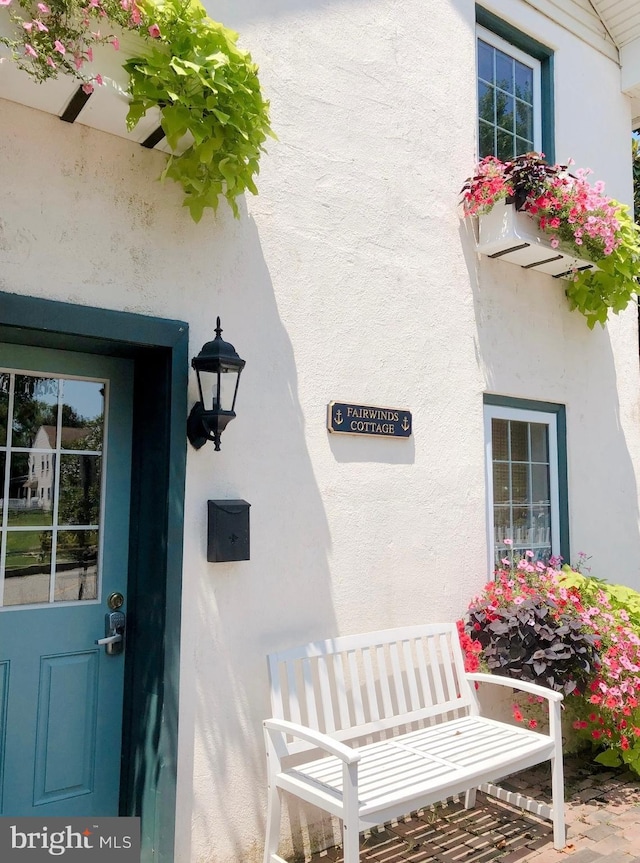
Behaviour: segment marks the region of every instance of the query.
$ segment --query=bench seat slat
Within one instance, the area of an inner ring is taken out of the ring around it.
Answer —
[[[478,717],[466,717],[442,725],[360,747],[361,759],[358,766],[359,809],[366,814],[388,805],[390,801],[418,796],[438,787],[445,793],[448,786],[477,780],[477,784],[504,775],[509,765],[531,757],[537,762],[544,753],[550,754],[552,746],[551,738],[520,728],[506,726]],[[282,776],[295,776],[299,782],[323,786],[326,792],[340,796],[342,792],[342,762],[331,755],[282,772]],[[502,738],[502,748],[491,747],[489,751],[476,744],[478,738]],[[468,735],[474,741],[470,747],[462,746],[459,739]]]

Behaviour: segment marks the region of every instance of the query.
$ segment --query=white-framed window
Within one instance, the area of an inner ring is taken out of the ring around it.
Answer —
[[[476,46],[477,55],[478,113],[478,158],[494,155],[503,160],[508,160],[523,153],[542,150],[542,120],[541,65],[540,61],[478,24]]]
[[[491,573],[505,556],[519,558],[527,551],[533,551],[534,559],[545,560],[561,556],[561,515],[558,431],[558,413],[549,411],[527,409],[497,404],[485,404],[484,411],[486,459],[487,517],[489,557],[489,569]]]

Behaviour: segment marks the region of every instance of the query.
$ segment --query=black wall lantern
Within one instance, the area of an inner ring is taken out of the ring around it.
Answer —
[[[215,339],[205,344],[198,355],[191,360],[197,375],[200,399],[193,407],[189,416],[187,426],[188,439],[195,448],[199,449],[209,440],[214,442],[216,451],[220,451],[220,437],[227,425],[236,415],[234,410],[240,375],[246,361],[241,359],[232,345],[221,338],[222,330],[218,316]]]

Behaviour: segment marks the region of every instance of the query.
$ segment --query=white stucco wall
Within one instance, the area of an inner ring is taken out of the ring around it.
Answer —
[[[0,211],[0,286],[2,290],[187,320],[193,356],[211,336],[219,314],[226,336],[246,360],[235,419],[222,437],[222,452],[189,450],[186,501],[177,845],[177,863],[253,863],[261,858],[265,777],[260,721],[269,712],[265,654],[277,648],[339,633],[458,617],[486,579],[486,545],[482,395],[484,391],[567,404],[571,548],[591,553],[594,573],[640,588],[637,478],[639,464],[637,323],[634,308],[594,333],[568,308],[559,282],[497,261],[479,261],[455,207],[460,187],[475,161],[474,3],[451,0],[428,9],[416,0],[224,0],[209,4],[213,16],[238,29],[258,64],[279,141],[270,143],[259,180],[260,197],[246,201],[240,222],[225,209],[195,226],[180,205],[180,189],[155,183],[163,156],[8,102],[0,102],[0,155],[3,201]],[[495,0],[490,7],[556,51],[556,154],[593,168],[612,195],[630,201],[629,109],[615,64],[522,2]],[[333,399],[406,407],[414,413],[414,436],[408,442],[328,437],[325,405]],[[251,502],[251,561],[233,564],[206,563],[206,500],[227,497]]]

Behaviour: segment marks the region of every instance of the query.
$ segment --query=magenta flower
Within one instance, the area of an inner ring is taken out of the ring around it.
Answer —
[[[94,80],[95,80],[98,85],[101,86],[104,84],[104,81],[101,75],[99,74],[97,75],[96,75]]]
[[[112,45],[115,51],[119,50],[120,46],[120,45],[119,41],[117,37],[114,37],[111,42]]]
[[[56,65],[52,58],[49,55],[46,59],[46,64],[52,68],[55,69]]]
[[[94,90],[94,85],[88,82],[84,84],[83,83],[82,88],[83,92],[88,95],[92,94]]]
[[[158,38],[161,36],[161,32],[160,28],[157,23],[149,26],[148,30],[149,34],[152,38]]]

